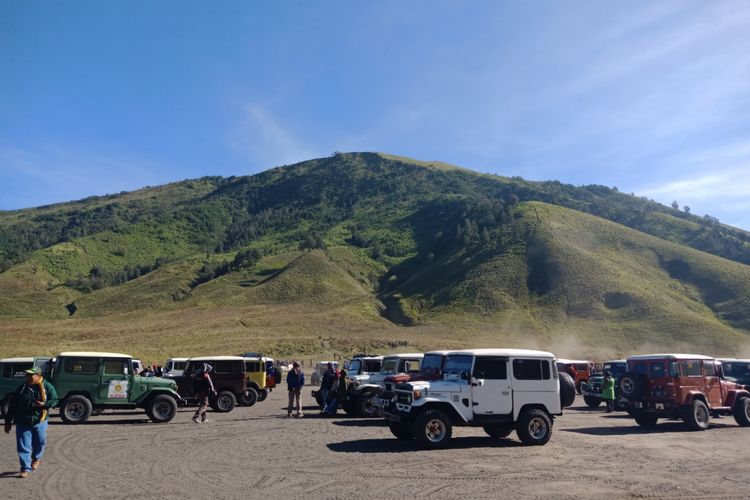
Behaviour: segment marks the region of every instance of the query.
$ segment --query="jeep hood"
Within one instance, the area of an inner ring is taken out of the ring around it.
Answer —
[[[438,381],[414,381],[404,384],[399,384],[395,389],[410,390],[425,390],[429,393],[434,392],[461,392],[461,385],[466,383],[461,381],[452,381],[440,380]]]
[[[154,388],[158,387],[171,388],[175,391],[177,387],[177,382],[173,379],[167,379],[156,377],[148,377],[134,376],[134,381],[135,383]]]

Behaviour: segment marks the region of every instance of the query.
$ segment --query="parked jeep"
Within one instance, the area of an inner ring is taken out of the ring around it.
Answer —
[[[245,371],[247,378],[247,384],[248,388],[247,395],[239,398],[238,401],[242,406],[251,406],[257,401],[265,401],[270,390],[266,387],[267,377],[265,360],[261,357],[251,357],[243,356],[245,363]]]
[[[319,386],[321,383],[323,375],[327,370],[327,366],[330,362],[333,366],[334,370],[338,370],[338,362],[334,361],[321,361],[316,364],[314,369],[311,375],[310,380],[311,385]]]
[[[581,395],[583,386],[588,383],[590,376],[594,370],[594,363],[587,360],[579,360],[559,359],[556,361],[559,373],[566,372],[573,377],[576,389],[576,390]]]
[[[63,352],[57,356],[49,381],[56,388],[59,398],[60,415],[64,423],[79,424],[88,420],[92,413],[99,413],[105,409],[128,409],[143,408],[150,419],[157,423],[169,422],[174,418],[180,398],[177,392],[177,384],[172,380],[153,377],[142,377],[135,375],[131,356],[124,354],[97,352]]]
[[[392,354],[383,357],[379,373],[371,373],[364,375],[349,375],[349,403],[344,407],[347,413],[365,417],[376,417],[380,409],[374,404],[374,398],[380,394],[383,389],[381,385],[386,377],[405,373],[415,374],[419,372],[421,362],[424,355],[420,353],[409,353],[405,354]]]
[[[245,367],[245,358],[238,356],[209,356],[203,357],[190,358],[187,363],[183,375],[174,379],[178,385],[178,392],[188,405],[194,406],[200,404],[195,390],[196,382],[195,373],[200,370],[203,364],[209,364],[212,368],[210,375],[216,394],[209,396],[209,403],[212,409],[217,412],[229,412],[233,410],[239,401],[245,399],[254,403],[257,399],[257,392],[254,396],[248,392],[255,389],[248,389]]]
[[[163,376],[169,378],[180,376],[183,372],[187,362],[188,358],[169,358],[166,363],[163,370]]]
[[[548,352],[513,349],[475,349],[451,352],[447,355],[441,380],[402,383],[396,387],[396,402],[384,413],[392,433],[399,439],[414,439],[425,448],[442,448],[449,444],[454,426],[482,427],[491,438],[505,438],[515,430],[523,443],[531,445],[543,445],[550,439],[554,417],[562,414],[560,388],[554,355]],[[574,390],[572,385],[567,389]]]
[[[746,386],[750,386],[750,359],[744,359],[725,358],[720,359],[725,378]]]
[[[50,362],[50,357],[18,357],[0,359],[0,417],[4,417],[9,405],[11,397],[20,384],[24,382],[25,378],[25,371],[34,367],[40,368],[46,377]]]
[[[627,361],[628,371],[620,380],[620,391],[629,411],[639,425],[649,427],[655,426],[659,418],[682,419],[687,427],[692,430],[704,430],[708,428],[710,416],[732,415],[740,426],[750,426],[750,393],[746,386],[724,379],[720,362],[709,356],[686,354],[654,354],[629,357]]]
[[[625,408],[620,401],[620,393],[619,382],[621,378],[627,371],[627,360],[604,361],[602,373],[592,374],[589,378],[587,383],[580,388],[586,405],[592,408],[599,407],[603,400],[601,397],[602,390],[601,386],[604,378],[604,372],[609,371],[615,383],[615,410],[624,410]]]
[[[378,394],[373,400],[373,404],[380,410],[387,409],[395,399],[395,388],[397,384],[413,381],[432,381],[439,380],[442,376],[442,371],[444,362],[449,351],[445,350],[441,351],[432,351],[425,353],[417,372],[405,372],[387,376],[385,378],[381,384],[381,388]]]

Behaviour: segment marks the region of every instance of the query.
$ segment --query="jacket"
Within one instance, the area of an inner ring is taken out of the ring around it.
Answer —
[[[300,389],[304,386],[305,382],[304,373],[300,370],[299,376],[294,370],[290,370],[288,374],[286,379],[288,387],[288,390]]]
[[[14,422],[18,426],[24,426],[31,427],[47,420],[48,416],[49,410],[57,405],[58,401],[58,396],[54,387],[43,378],[40,383],[32,386],[28,386],[24,383],[19,386],[14,393],[9,404],[8,411],[5,416],[5,423],[10,424]],[[35,401],[40,401],[44,398],[44,407],[39,407],[34,404]],[[42,396],[40,384],[44,387],[45,397]]]
[[[602,382],[601,388],[602,392],[602,398],[606,400],[615,400],[615,383],[613,378],[607,378],[605,377]]]

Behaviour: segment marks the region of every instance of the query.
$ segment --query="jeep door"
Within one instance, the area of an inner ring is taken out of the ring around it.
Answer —
[[[106,405],[115,404],[124,404],[128,403],[132,389],[133,380],[131,363],[130,359],[114,358],[105,358],[101,360],[101,374],[97,392],[97,403]]]
[[[679,379],[678,403],[687,405],[690,392],[699,392],[703,393],[705,387],[701,363],[699,360],[681,360],[680,365],[681,376]]]
[[[711,361],[706,360],[702,361],[705,387],[705,395],[711,408],[715,408],[723,406],[724,397],[723,398],[721,381],[716,364],[712,359]]]
[[[513,400],[510,380],[508,376],[508,358],[493,356],[476,356],[472,373],[472,391],[473,411],[476,416],[501,415],[507,415],[513,412]]]

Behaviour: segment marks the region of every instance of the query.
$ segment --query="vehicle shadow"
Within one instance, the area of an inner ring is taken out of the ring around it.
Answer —
[[[328,449],[335,452],[346,453],[390,453],[413,452],[425,451],[417,446],[416,441],[410,440],[386,439],[365,439],[326,444]],[[492,439],[488,437],[481,437],[473,436],[471,437],[460,437],[452,439],[448,448],[449,449],[490,448],[510,448],[521,447],[522,443],[507,439]]]
[[[17,470],[15,471],[8,471],[0,473],[0,478],[16,478],[17,475],[18,477],[19,471]]]
[[[633,421],[633,425],[609,427],[589,427],[570,429],[561,429],[562,432],[567,432],[591,435],[600,436],[617,436],[635,434],[652,434],[675,433],[688,433],[690,432],[681,421],[668,421],[663,423],[659,423],[653,427],[641,427]],[[737,426],[731,424],[711,423],[708,430],[735,427]]]
[[[337,426],[348,427],[369,427],[378,426],[378,427],[387,425],[387,420],[380,418],[375,418],[373,419],[356,419],[338,420],[334,420],[332,423]]]
[[[66,424],[61,421],[49,421],[49,425],[55,426],[78,425],[82,426],[97,425],[136,425],[149,424],[153,423],[147,418],[137,419],[119,419],[97,420],[97,417],[92,417],[92,419],[80,424]]]

